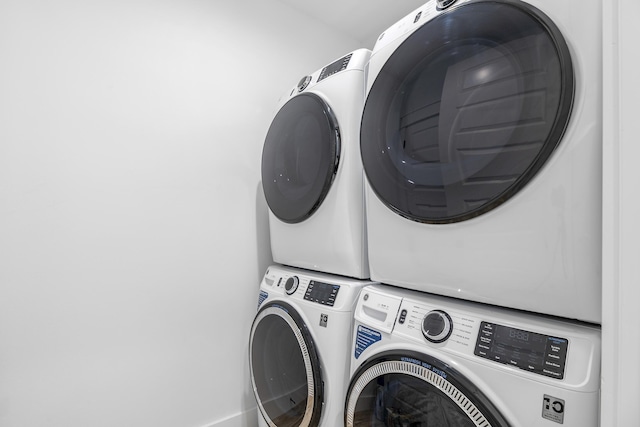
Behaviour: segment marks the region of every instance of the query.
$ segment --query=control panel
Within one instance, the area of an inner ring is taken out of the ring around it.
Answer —
[[[553,336],[496,322],[483,315],[473,315],[470,311],[456,309],[448,304],[423,304],[415,300],[404,298],[399,311],[394,332],[414,341],[423,343],[463,355],[482,358],[492,362],[503,364],[529,372],[559,380],[564,380],[569,343],[569,339],[558,336]]]
[[[275,265],[268,268],[261,283],[259,305],[263,305],[265,301],[273,302],[277,299],[307,306],[321,305],[323,309],[333,312],[343,312],[349,317],[353,316],[354,305],[362,288],[373,283],[367,280],[360,280],[317,272],[308,272],[304,270]]]
[[[323,68],[318,78],[318,82],[319,82],[328,77],[334,74],[346,69],[352,56],[352,53],[342,58]]]
[[[304,298],[306,300],[333,307],[341,286],[320,282],[311,279],[305,293]]]
[[[510,365],[531,372],[558,379],[563,379],[567,355],[568,339],[555,337],[483,321],[481,323],[474,352],[475,355],[500,363]]]

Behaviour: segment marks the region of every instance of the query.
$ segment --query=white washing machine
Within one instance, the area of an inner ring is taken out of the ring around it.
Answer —
[[[341,58],[304,78],[283,98],[266,136],[262,156],[262,183],[267,203],[270,209],[269,221],[273,259],[278,263],[357,278],[369,278],[364,211],[363,173],[359,149],[359,128],[364,100],[365,80],[364,69],[370,55],[369,49],[359,49]]]
[[[355,306],[360,289],[372,282],[274,265],[268,268],[261,283],[258,311],[251,329],[249,347],[249,358],[252,384],[259,411],[259,425],[283,427],[334,427],[340,425],[343,419],[344,398],[349,377],[349,356]]]
[[[531,427],[599,427],[600,327],[569,321],[391,287],[375,285],[362,290],[356,309],[352,352],[351,381],[346,399],[345,426],[382,426]]]
[[[371,55],[361,130],[361,153],[367,181],[366,192],[370,270],[372,280],[449,296],[597,323],[601,323],[601,43],[601,2],[532,0],[528,3],[519,0],[431,1],[381,34]]]

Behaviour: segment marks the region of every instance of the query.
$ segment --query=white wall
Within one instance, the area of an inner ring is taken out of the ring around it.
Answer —
[[[640,87],[637,81],[638,70],[640,66],[637,43],[640,34],[637,19],[640,14],[640,3],[635,0],[612,0],[605,3],[603,11],[604,23],[604,143],[603,272],[603,325],[602,394],[602,415],[601,426],[606,427],[624,427],[640,425],[640,407],[637,403],[640,398],[640,353],[638,305],[640,301],[640,264],[638,260],[640,252],[640,200],[638,196],[640,173],[637,162],[640,157],[640,122],[637,115],[640,110]]]
[[[253,409],[247,369],[247,338],[256,303],[258,282],[269,260],[266,210],[259,183],[261,146],[278,97],[299,78],[360,45],[300,16],[276,1],[146,0],[77,1],[5,0],[0,3],[0,421],[2,427],[145,426],[206,426]]]

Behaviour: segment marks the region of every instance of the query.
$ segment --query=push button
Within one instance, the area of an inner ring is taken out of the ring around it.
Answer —
[[[405,309],[403,309],[400,314],[399,321],[398,319],[399,324],[404,324],[406,320],[407,312],[407,310]]]

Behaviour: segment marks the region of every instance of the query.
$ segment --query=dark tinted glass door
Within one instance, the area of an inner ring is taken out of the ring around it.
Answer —
[[[279,427],[304,427],[316,425],[321,415],[323,395],[320,365],[314,343],[296,312],[284,304],[271,304],[260,310],[253,324],[250,342],[250,362],[254,391],[262,416]]]
[[[499,412],[474,385],[448,366],[436,359],[421,354],[401,355],[388,354],[380,358],[368,363],[356,373],[352,381],[347,400],[345,419],[347,427],[435,426],[442,427],[503,427],[508,425]]]
[[[517,193],[542,167],[560,141],[568,122],[573,102],[574,80],[572,64],[567,46],[557,27],[539,10],[520,2],[477,1],[464,4],[442,13],[415,31],[390,57],[373,83],[365,105],[361,130],[361,151],[367,179],[378,197],[394,211],[412,220],[429,223],[446,223],[467,220],[495,208]]]
[[[292,98],[279,110],[268,131],[263,148],[262,161],[262,183],[267,203],[274,214],[281,220],[288,223],[296,223],[305,220],[315,212],[328,193],[338,165],[340,149],[340,137],[338,125],[332,110],[323,99],[313,93],[305,93]]]

